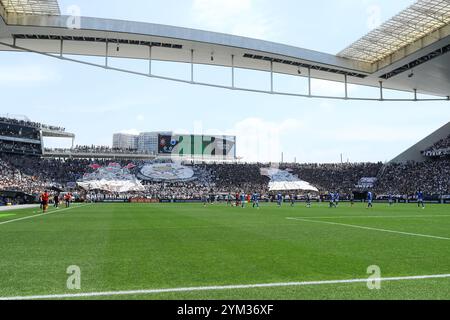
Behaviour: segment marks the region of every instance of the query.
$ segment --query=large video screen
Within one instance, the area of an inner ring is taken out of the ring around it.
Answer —
[[[216,156],[230,158],[235,158],[236,154],[236,138],[233,136],[215,136],[193,135],[159,135],[158,139],[159,145],[158,150],[159,154],[182,156]]]

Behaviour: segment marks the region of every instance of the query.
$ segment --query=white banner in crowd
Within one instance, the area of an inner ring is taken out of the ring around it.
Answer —
[[[99,166],[91,167],[96,169],[93,173],[87,174],[81,180],[77,182],[77,185],[88,191],[96,190],[100,190],[115,193],[138,192],[146,191],[144,187],[135,175],[131,174],[130,170],[133,166],[129,165],[123,168],[118,163],[112,163],[105,167],[101,167]]]
[[[299,190],[303,191],[320,192],[317,188],[313,186],[309,183],[298,178],[298,177],[287,171],[282,170],[274,168],[261,168],[261,175],[268,176],[271,180],[269,183],[269,191],[290,191]]]
[[[142,179],[148,181],[174,182],[179,181],[188,181],[196,179],[194,171],[191,167],[184,166],[178,163],[155,163],[153,164],[148,164],[142,167],[138,176]]]

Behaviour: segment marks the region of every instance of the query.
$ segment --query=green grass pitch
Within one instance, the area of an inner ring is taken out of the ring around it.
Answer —
[[[97,204],[73,207],[69,210],[52,211],[44,217],[36,214],[37,209],[13,211],[11,216],[0,215],[0,298],[15,297],[195,287],[246,285],[314,281],[368,279],[367,268],[372,265],[380,266],[382,278],[450,274],[450,205],[429,205],[424,211],[413,204],[390,207],[386,204],[375,204],[375,209],[369,210],[359,203],[352,208],[343,202],[338,209],[329,209],[326,204],[314,204],[310,210],[301,203],[292,208],[288,205],[279,208],[271,204],[262,204],[261,209],[228,207],[224,204],[208,205],[190,204]],[[381,282],[381,290],[369,290],[365,282],[293,286],[139,294],[92,297],[81,297],[88,299],[450,299],[450,277],[444,278]],[[81,290],[68,290],[66,284],[69,276],[65,271],[72,265],[80,266],[81,274]]]

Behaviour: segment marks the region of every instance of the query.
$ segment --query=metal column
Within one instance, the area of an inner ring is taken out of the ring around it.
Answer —
[[[345,77],[345,99],[348,99],[348,78],[346,74]]]
[[[194,83],[194,51],[195,50],[191,49],[191,83]]]
[[[311,67],[308,67],[308,96],[311,97],[312,95],[312,91],[311,76]]]
[[[149,76],[153,75],[152,74],[152,45],[149,45]]]
[[[109,49],[109,42],[107,38],[106,43],[105,58],[105,66],[107,69],[108,65],[108,61]]]
[[[383,82],[381,81],[379,81],[380,87],[380,100],[382,101],[384,100],[383,91]]]
[[[274,86],[273,71],[273,61],[271,61],[270,69],[271,71],[270,70],[271,76],[271,87],[270,92],[273,93],[274,91]]]
[[[232,65],[231,70],[232,68],[232,87],[234,90],[235,86],[235,73],[234,58],[236,56],[232,55],[231,57]]]

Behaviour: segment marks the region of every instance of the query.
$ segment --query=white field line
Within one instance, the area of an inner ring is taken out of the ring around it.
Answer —
[[[359,279],[339,280],[319,281],[297,282],[275,283],[244,285],[214,286],[177,288],[161,289],[140,290],[120,291],[98,292],[71,294],[38,295],[32,296],[0,297],[0,300],[38,300],[53,299],[78,298],[101,297],[140,295],[145,295],[169,293],[212,291],[217,291],[264,288],[289,287],[314,286],[325,285],[364,283],[371,283],[375,281],[386,282],[408,281],[432,279],[445,279],[450,278],[450,274],[444,274],[440,275],[432,275],[416,276],[396,277],[371,279]]]
[[[354,219],[358,218],[365,219],[393,219],[400,218],[398,219],[409,218],[433,218],[446,217],[450,217],[450,215],[421,215],[389,216],[385,216],[379,215],[381,216],[321,216],[299,217],[290,217],[287,219],[341,219],[345,219],[350,218]]]
[[[450,240],[450,238],[443,237],[437,236],[405,232],[392,230],[375,228],[371,227],[362,226],[332,222],[312,220],[299,218],[287,218],[285,219],[291,220],[307,222],[313,223],[324,224],[342,226],[360,229],[389,233],[405,235],[412,236],[428,238],[443,240]]]
[[[20,218],[15,219],[2,222],[0,222],[0,225],[8,224],[11,223],[30,219],[37,218],[53,214],[64,212],[72,209],[85,207],[86,206],[91,205],[89,204],[84,204],[86,205],[74,206],[59,210],[60,209],[55,209],[44,214],[37,214]]]
[[[32,209],[40,206],[38,205],[17,205],[13,206],[0,206],[0,215],[2,211],[3,212],[8,212],[18,210],[28,209]]]

